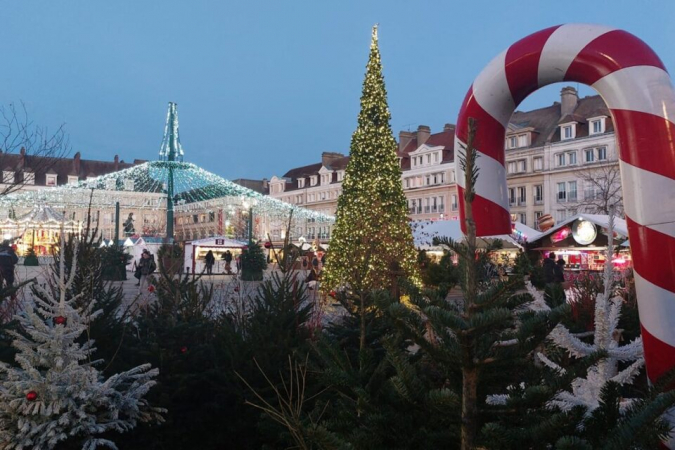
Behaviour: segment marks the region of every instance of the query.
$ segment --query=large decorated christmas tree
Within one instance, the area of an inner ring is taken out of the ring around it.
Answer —
[[[407,217],[407,205],[400,180],[401,170],[396,152],[397,146],[390,125],[391,116],[389,111],[378,45],[377,25],[373,30],[368,64],[362,94],[357,128],[352,137],[350,148],[350,159],[342,186],[343,191],[338,201],[336,221],[322,282],[323,288],[328,290],[345,285],[356,291],[389,287],[393,280],[402,276],[417,278],[415,262],[416,258],[411,231]]]

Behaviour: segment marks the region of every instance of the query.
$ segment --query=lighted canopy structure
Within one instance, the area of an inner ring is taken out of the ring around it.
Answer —
[[[630,238],[647,372],[650,379],[655,380],[675,365],[675,260],[672,256],[675,252],[675,123],[675,93],[669,76],[659,57],[641,40],[624,31],[596,25],[570,24],[545,29],[518,41],[490,62],[478,76],[469,90],[459,113],[456,132],[456,155],[468,140],[468,118],[476,119],[477,127],[474,144],[480,154],[477,163],[480,173],[475,188],[476,193],[473,208],[478,236],[507,233],[510,229],[506,183],[504,140],[506,127],[516,106],[536,89],[556,82],[567,81],[584,83],[598,91],[609,108],[614,121],[620,152],[620,163],[627,225]],[[457,180],[461,186],[465,179],[461,164],[457,164]],[[463,191],[460,187],[460,212],[464,220]]]
[[[285,223],[292,214],[295,231],[301,222],[334,222],[333,217],[283,202],[244,187],[182,160],[184,154],[178,134],[178,118],[175,104],[170,102],[165,131],[160,151],[160,160],[144,163],[119,171],[72,184],[7,195],[0,198],[0,209],[21,211],[37,204],[48,205],[56,211],[70,211],[91,206],[92,210],[114,209],[118,203],[123,210],[157,210],[166,215],[166,236],[173,237],[174,214],[179,215],[202,211],[212,211],[219,208],[230,214],[251,212],[268,223]],[[264,236],[264,229],[260,233]]]
[[[31,210],[18,217],[8,217],[0,221],[0,232],[4,239],[12,240],[17,246],[17,250],[20,255],[25,255],[32,247],[37,255],[50,255],[53,246],[58,245],[61,232],[70,233],[78,232],[79,224],[74,221],[66,219],[64,215],[56,211],[52,207],[42,204],[35,204]]]

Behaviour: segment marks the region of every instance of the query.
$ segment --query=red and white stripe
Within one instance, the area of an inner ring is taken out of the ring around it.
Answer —
[[[669,76],[658,56],[643,42],[627,32],[597,25],[571,24],[545,29],[520,40],[494,59],[478,76],[467,94],[458,117],[456,133],[456,153],[467,140],[467,122],[470,117],[476,119],[478,128],[474,143],[480,156],[476,162],[482,174],[478,177],[474,215],[479,236],[506,234],[511,230],[506,183],[504,143],[506,127],[515,107],[530,93],[548,84],[563,81],[580,82],[591,86],[598,91],[611,111],[619,144],[625,208],[636,275],[636,284],[648,375],[653,381],[675,365],[675,93]],[[457,163],[457,178],[459,182],[460,211],[463,219],[463,172]]]

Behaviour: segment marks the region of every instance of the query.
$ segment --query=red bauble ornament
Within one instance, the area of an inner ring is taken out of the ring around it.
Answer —
[[[335,298],[337,294],[336,291],[332,290],[329,294],[330,296]]]
[[[66,317],[60,316],[58,316],[54,318],[54,323],[57,325],[65,325],[67,321]]]
[[[38,396],[37,392],[33,391],[29,391],[26,395],[26,399],[30,401],[34,401],[36,400]]]
[[[154,285],[149,285],[148,287],[148,291],[151,293],[152,293],[156,290],[155,289]]]
[[[180,352],[182,353],[186,353],[188,350],[189,349],[185,346],[183,346],[182,348],[181,346]]]
[[[272,246],[271,241],[270,243],[269,241],[264,243],[264,247],[267,249],[270,249]]]

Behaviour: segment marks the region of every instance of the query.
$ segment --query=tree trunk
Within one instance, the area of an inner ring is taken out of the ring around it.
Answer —
[[[474,450],[475,446],[475,440],[477,428],[477,393],[478,369],[473,366],[463,368],[462,393],[462,412],[461,435],[461,450]]]
[[[364,351],[366,344],[366,322],[365,301],[364,294],[362,291],[360,294],[360,345],[359,347],[360,351]]]

